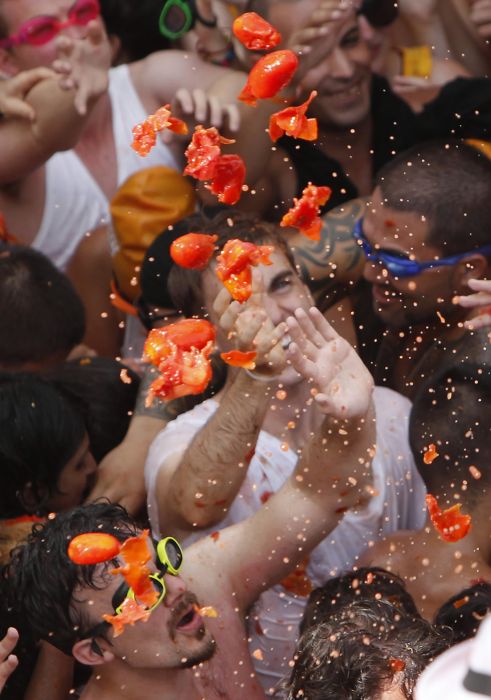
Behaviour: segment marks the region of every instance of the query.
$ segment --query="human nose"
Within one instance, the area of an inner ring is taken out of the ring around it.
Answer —
[[[186,588],[184,582],[180,576],[174,576],[170,574],[166,574],[164,578],[166,589],[166,594],[163,601],[164,605],[169,608],[172,608],[181,595],[185,592]]]
[[[265,309],[272,323],[275,327],[280,323],[285,320],[289,313],[285,313],[279,304],[275,300],[270,298],[270,297],[266,295],[263,301]]]
[[[354,65],[347,55],[344,50],[337,46],[332,52],[329,63],[330,63],[330,76],[335,79],[350,79],[354,74]]]

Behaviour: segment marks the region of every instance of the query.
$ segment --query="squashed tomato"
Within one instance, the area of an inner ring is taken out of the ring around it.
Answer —
[[[142,605],[138,604],[134,599],[126,598],[122,605],[122,609],[120,613],[116,615],[103,614],[102,616],[103,620],[113,626],[113,637],[117,637],[123,633],[126,625],[134,625],[137,621],[142,621],[146,622],[149,618],[151,613]]]
[[[160,375],[151,385],[147,399],[147,405],[151,405],[155,396],[166,400],[170,400],[184,396],[202,393],[213,376],[209,359],[215,338],[215,331],[211,323],[203,319],[185,319],[160,329],[153,329],[150,333],[145,344],[144,357],[157,367]]]
[[[220,358],[227,364],[234,367],[238,367],[251,370],[255,368],[255,362],[257,355],[256,351],[245,351],[232,350],[232,351],[221,353]]]
[[[294,52],[290,50],[280,50],[269,54],[260,58],[250,71],[246,84],[240,94],[238,99],[252,106],[256,105],[258,99],[267,99],[275,97],[281,90],[289,84],[298,66],[298,59]]]
[[[435,444],[431,443],[428,447],[424,452],[423,455],[423,459],[424,463],[428,465],[432,463],[439,455],[436,448]]]
[[[255,51],[269,50],[275,48],[281,41],[281,34],[268,22],[255,12],[249,12],[241,15],[235,19],[232,28],[233,32],[236,37],[247,49]]]
[[[207,266],[216,248],[215,243],[219,236],[191,232],[190,233],[180,237],[171,243],[170,252],[171,257],[176,264],[184,268],[202,270]]]
[[[312,101],[317,95],[317,91],[312,91],[307,101],[296,107],[289,107],[281,111],[271,115],[269,125],[269,135],[274,143],[285,134],[296,139],[298,138],[311,141],[316,140],[318,135],[318,126],[316,118],[307,118],[306,113],[309,106]]]
[[[221,145],[234,143],[236,141],[222,137],[216,128],[212,127],[206,129],[201,125],[197,125],[191,141],[185,153],[187,160],[187,165],[184,171],[184,175],[189,175],[200,181],[207,181],[213,179],[218,161],[221,155]]]
[[[426,503],[430,517],[435,528],[442,538],[444,540],[448,542],[457,542],[468,534],[471,526],[471,516],[461,514],[461,504],[456,504],[443,511],[440,508],[435,497],[430,494],[426,494]]]
[[[256,266],[260,264],[271,265],[272,263],[269,257],[274,250],[274,246],[257,246],[249,242],[245,242],[238,239],[232,239],[227,242],[217,260],[216,274],[234,299],[242,303],[251,297],[252,291],[252,277],[251,266]]]
[[[331,189],[328,187],[318,187],[310,183],[304,190],[300,199],[294,197],[294,205],[284,216],[280,224],[283,227],[293,227],[298,229],[306,236],[312,240],[320,241],[320,233],[322,226],[322,221],[320,217],[320,207],[326,203],[331,195]]]
[[[218,200],[222,203],[230,205],[236,204],[240,199],[246,175],[246,170],[244,162],[242,158],[235,154],[223,155],[218,159],[213,177],[210,184],[206,186],[212,193],[218,196]]]
[[[68,555],[72,562],[79,565],[93,565],[114,559],[119,553],[121,548],[121,543],[112,534],[100,533],[84,533],[73,538],[70,542],[68,549]]]
[[[154,554],[151,550],[148,543],[149,530],[143,530],[140,535],[128,538],[121,546],[120,555],[126,564],[122,567],[118,567],[110,572],[114,575],[121,574],[127,583],[133,590],[136,600],[149,608],[157,602],[158,595],[149,576],[151,572],[146,565],[153,558]]]
[[[171,116],[170,105],[166,105],[158,110],[155,114],[148,116],[145,121],[135,126],[132,131],[134,139],[131,145],[134,150],[140,155],[144,157],[152,150],[156,143],[157,137],[157,133],[166,129],[178,134],[188,134],[188,126],[181,120]]]

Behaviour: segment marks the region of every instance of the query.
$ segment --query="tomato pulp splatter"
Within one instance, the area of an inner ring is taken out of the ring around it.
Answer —
[[[251,243],[242,241],[238,239],[232,239],[227,242],[217,260],[216,274],[234,299],[242,303],[251,297],[252,291],[252,267],[260,264],[271,265],[272,263],[269,257],[274,250],[274,246],[257,246]]]
[[[269,135],[274,143],[285,134],[296,139],[298,138],[311,141],[316,140],[318,136],[318,126],[316,118],[307,118],[306,113],[309,106],[312,101],[317,95],[317,91],[312,91],[307,101],[296,107],[289,107],[281,111],[271,115],[269,125]]]
[[[147,563],[154,557],[154,553],[149,546],[149,530],[144,530],[137,536],[129,538],[121,545],[120,555],[125,562],[124,566],[112,570],[111,573],[115,575],[121,574],[127,583],[133,590],[136,599],[149,608],[157,602],[158,598],[158,594],[154,587],[150,578],[151,570],[147,567]]]
[[[217,195],[219,201],[224,204],[233,205],[237,203],[241,196],[246,176],[246,168],[243,160],[238,154],[228,154],[220,156],[216,164],[215,172],[210,184],[205,186],[214,194]]]
[[[266,51],[275,48],[280,43],[282,38],[280,33],[267,21],[255,12],[248,12],[237,17],[233,23],[232,30],[237,39],[248,49],[254,51]]]
[[[428,465],[433,463],[432,462],[439,456],[439,453],[437,452],[435,444],[430,444],[423,454],[423,459],[424,463]]]
[[[178,265],[185,268],[201,270],[207,266],[216,248],[215,243],[219,236],[191,232],[190,233],[180,237],[171,243],[170,254],[174,262]]]
[[[282,89],[288,85],[297,69],[298,65],[298,59],[294,52],[290,50],[279,50],[271,53],[261,58],[253,67],[248,76],[246,84],[240,94],[238,99],[252,106],[256,105],[258,99],[267,99],[275,97]]]
[[[320,233],[322,226],[322,221],[320,217],[320,207],[324,205],[329,199],[331,195],[331,188],[322,186],[316,186],[311,183],[304,189],[300,199],[294,197],[294,205],[284,216],[280,224],[283,227],[293,227],[298,229],[306,236],[311,239],[316,241],[320,240]]]
[[[150,333],[145,344],[144,357],[157,367],[160,375],[151,385],[147,399],[147,404],[151,404],[155,396],[166,400],[170,400],[189,395],[202,393],[212,378],[212,372],[209,358],[212,351],[215,338],[215,331],[211,323],[203,319],[185,319],[160,329],[153,329]]]
[[[152,115],[148,116],[145,121],[135,126],[132,131],[134,139],[131,147],[140,155],[144,157],[149,153],[156,144],[157,137],[157,133],[166,129],[175,133],[184,135],[188,133],[188,126],[181,120],[171,116],[170,105],[167,104]]]
[[[150,616],[150,611],[143,606],[132,599],[126,598],[122,605],[120,613],[115,615],[102,614],[103,620],[113,626],[113,636],[116,638],[122,634],[126,625],[134,625],[137,621],[142,621],[146,622]]]
[[[434,527],[443,539],[448,542],[457,542],[468,534],[471,526],[471,516],[461,514],[461,504],[456,504],[443,511],[440,508],[435,497],[431,494],[427,494],[426,499],[427,508]]]
[[[233,350],[225,353],[221,353],[220,357],[227,364],[234,367],[238,367],[251,370],[255,368],[255,362],[257,355],[257,351],[244,351]]]

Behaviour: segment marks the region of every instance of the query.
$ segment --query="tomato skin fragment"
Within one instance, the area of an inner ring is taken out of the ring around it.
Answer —
[[[226,243],[217,260],[216,274],[234,299],[242,303],[250,298],[252,291],[252,275],[251,266],[256,266],[260,264],[271,265],[272,263],[269,257],[274,250],[274,246],[260,246],[237,239],[231,239]]]
[[[227,364],[234,367],[238,367],[250,370],[255,369],[255,360],[257,356],[257,351],[246,351],[246,352],[235,350],[230,351],[220,354],[221,359]]]
[[[85,533],[77,536],[72,539],[68,547],[68,555],[72,562],[78,565],[93,565],[111,560],[118,556],[121,548],[121,544],[117,538],[110,534],[100,533]]]
[[[211,180],[214,176],[218,161],[221,155],[221,145],[234,143],[236,141],[222,137],[216,128],[212,127],[205,129],[202,125],[198,125],[195,129],[191,142],[186,150],[185,155],[187,159],[187,165],[184,171],[184,175],[189,175],[201,181],[206,181]]]
[[[269,50],[276,47],[280,43],[282,38],[280,33],[267,21],[255,12],[248,12],[237,17],[233,23],[232,28],[234,34],[239,41],[248,49],[254,51]]]
[[[157,133],[165,129],[175,133],[184,135],[188,133],[188,128],[185,122],[181,120],[171,116],[170,104],[168,104],[158,109],[154,114],[148,116],[145,121],[135,126],[132,131],[134,139],[131,146],[137,153],[143,157],[147,156],[157,142]]]
[[[282,89],[288,85],[292,78],[298,67],[298,59],[295,53],[290,50],[279,50],[261,57],[251,70],[248,76],[246,84],[238,97],[238,99],[252,106],[256,105],[258,99],[269,99],[275,97]]]
[[[439,508],[436,498],[430,494],[426,494],[426,503],[430,517],[435,528],[443,540],[453,543],[458,541],[467,535],[471,527],[471,516],[461,514],[461,504],[458,503],[443,511]]]
[[[113,637],[116,638],[122,634],[126,625],[134,625],[137,621],[142,621],[146,622],[149,618],[151,613],[143,606],[139,604],[133,599],[128,598],[123,602],[121,612],[117,615],[102,614],[102,619],[113,626]]]
[[[246,170],[244,161],[239,155],[233,154],[221,155],[217,161],[213,177],[210,184],[205,186],[213,193],[218,196],[219,202],[230,205],[236,204],[240,199],[246,175]]]
[[[432,463],[439,455],[439,453],[437,452],[435,444],[434,445],[433,443],[428,446],[427,450],[423,453],[423,460],[426,465],[432,464]]]
[[[136,599],[142,603],[147,607],[154,605],[158,598],[158,594],[154,587],[150,578],[150,571],[146,564],[152,559],[153,555],[148,543],[149,534],[149,530],[144,530],[137,536],[128,538],[121,546],[120,555],[126,564],[122,567],[118,567],[110,572],[114,575],[121,574],[129,586],[133,589]]]
[[[294,205],[283,217],[280,223],[280,227],[293,227],[299,229],[301,233],[312,240],[316,241],[320,240],[320,233],[322,226],[322,221],[320,217],[320,207],[324,205],[329,199],[332,192],[329,187],[321,186],[316,186],[311,183],[304,189],[300,199],[294,197]]]
[[[289,107],[281,111],[271,115],[269,123],[269,134],[272,141],[275,142],[285,134],[296,139],[300,138],[304,140],[313,141],[317,139],[318,135],[318,126],[316,118],[306,118],[306,112],[311,102],[317,95],[317,91],[312,91],[307,101],[296,107]]]
[[[190,232],[190,233],[180,237],[171,243],[170,254],[174,262],[183,268],[201,270],[207,266],[216,248],[215,243],[219,236],[206,234]]]

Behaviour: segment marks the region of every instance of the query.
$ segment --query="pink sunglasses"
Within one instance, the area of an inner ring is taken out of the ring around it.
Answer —
[[[99,0],[77,0],[68,12],[68,19],[64,22],[59,21],[56,17],[47,15],[35,16],[22,24],[17,34],[6,38],[0,41],[0,48],[8,49],[25,43],[35,46],[45,45],[51,41],[64,29],[74,25],[84,26],[100,16],[100,9]]]

